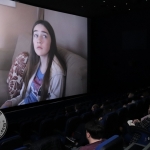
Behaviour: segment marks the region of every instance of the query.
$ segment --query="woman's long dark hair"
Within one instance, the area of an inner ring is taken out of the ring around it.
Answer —
[[[43,25],[48,31],[51,38],[51,42],[50,49],[48,53],[48,66],[46,71],[44,75],[43,81],[41,89],[41,96],[40,101],[45,100],[46,100],[48,92],[50,76],[50,70],[54,56],[55,55],[58,59],[64,70],[65,70],[65,65],[60,56],[58,55],[57,50],[55,34],[53,29],[49,22],[48,22],[44,20],[40,20],[36,21],[32,29],[32,37],[31,48],[28,63],[26,74],[24,81],[25,86],[24,89],[22,96],[22,98],[25,98],[25,96],[28,85],[30,79],[34,73],[40,60],[40,58],[35,52],[33,42],[33,37],[34,27],[39,24]]]

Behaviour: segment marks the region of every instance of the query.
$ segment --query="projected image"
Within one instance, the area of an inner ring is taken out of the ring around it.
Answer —
[[[16,8],[0,5],[0,10],[4,15],[0,14],[1,19],[0,26],[0,104],[1,108],[5,108],[33,103],[48,100],[52,100],[69,96],[73,96],[87,93],[87,18],[45,9],[23,4],[16,2]]]

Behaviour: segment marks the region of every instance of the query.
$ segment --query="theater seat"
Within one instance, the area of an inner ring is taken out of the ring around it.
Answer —
[[[31,135],[31,141],[34,142],[48,136],[53,132],[54,127],[54,123],[53,119],[49,118],[50,119],[46,119],[41,122],[38,132],[35,133]]]
[[[111,137],[97,146],[95,150],[123,150],[123,139],[117,135],[115,135]]]
[[[126,123],[128,114],[127,108],[121,108],[116,111],[118,115],[118,120],[119,126],[123,126],[124,123]]]
[[[29,136],[30,138],[32,128],[33,122],[29,120],[30,121],[27,121],[23,122],[20,126],[19,134],[22,138],[24,140],[28,140]]]
[[[150,150],[150,143],[148,145],[147,144],[143,150]]]
[[[54,119],[55,127],[54,128],[60,131],[63,131],[65,127],[66,121],[66,116],[64,115],[58,115],[60,116],[56,116]]]
[[[132,120],[135,119],[136,109],[136,104],[131,104],[127,106],[128,112],[128,120]]]
[[[73,133],[79,125],[80,123],[80,118],[78,116],[74,116],[74,117],[68,119],[66,123],[65,132],[65,136],[69,136],[68,137],[72,136]]]
[[[131,141],[133,137],[133,135],[137,134],[136,135],[136,142],[138,144],[145,145],[145,146],[149,143],[150,131],[146,130],[146,129],[134,126],[130,126],[129,129],[129,133],[126,134],[131,135],[130,137],[132,138],[126,140]],[[135,141],[135,140],[133,141],[134,143]]]
[[[93,117],[93,116],[92,112],[87,112],[85,113],[84,113],[80,116],[82,123],[86,123],[92,119]]]
[[[29,149],[25,146],[20,147],[13,150],[27,150]]]
[[[119,127],[118,118],[118,114],[116,112],[112,112],[107,114],[101,119],[103,120],[100,121],[105,128],[106,132],[107,130],[106,134],[106,138],[108,138],[114,135],[114,134],[118,134],[119,132]]]
[[[60,136],[59,134],[61,140],[63,144],[65,144],[67,140],[66,141],[66,137],[72,137],[72,136],[78,127],[80,123],[81,122],[80,117],[76,116],[69,118],[66,123],[65,130],[62,132],[60,132]]]
[[[125,150],[144,150],[144,148],[145,146],[140,144],[134,143],[131,144],[124,149]],[[148,150],[147,148],[146,150]]]
[[[18,135],[14,136],[11,137],[0,141],[0,150],[12,150],[20,147],[23,146],[23,142],[20,136]]]

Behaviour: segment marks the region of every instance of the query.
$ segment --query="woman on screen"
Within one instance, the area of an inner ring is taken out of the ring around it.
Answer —
[[[44,100],[46,100],[58,98],[63,96],[64,87],[65,83],[65,66],[61,59],[57,53],[57,51],[55,35],[54,31],[51,25],[46,21],[42,20],[38,20],[34,25],[32,31],[32,41],[27,70],[23,86],[20,92],[20,95],[12,99],[6,101],[0,108],[4,108],[14,106],[27,104]]]

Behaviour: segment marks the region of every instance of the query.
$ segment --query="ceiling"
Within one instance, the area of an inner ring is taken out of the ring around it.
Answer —
[[[150,8],[150,0],[17,0],[20,2],[46,8],[64,12],[82,16],[89,17],[94,17],[110,15],[120,13],[126,13],[130,11],[136,11],[145,10]]]

